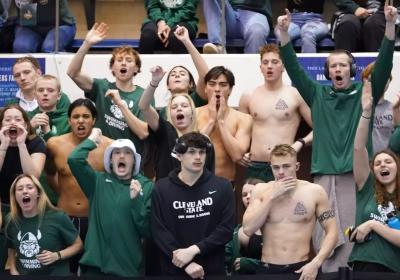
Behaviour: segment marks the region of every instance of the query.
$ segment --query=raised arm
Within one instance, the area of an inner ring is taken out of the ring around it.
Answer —
[[[374,99],[374,104],[376,104],[383,95],[385,90],[386,85],[391,73],[393,65],[393,60],[395,32],[395,24],[397,17],[397,9],[391,5],[393,5],[393,0],[386,0],[384,10],[386,22],[385,35],[380,48],[379,49],[379,53],[377,58],[373,69],[371,75],[372,91],[372,95]]]
[[[370,122],[372,115],[372,103],[373,105],[372,95],[371,82],[365,79],[363,87],[361,100],[362,108],[362,112],[357,129],[354,142],[353,163],[353,173],[356,185],[359,191],[361,190],[365,183],[370,173],[368,152],[367,149],[368,135],[370,127]]]
[[[106,36],[108,29],[107,24],[103,23],[95,23],[91,30],[87,34],[83,43],[72,59],[68,68],[67,71],[68,76],[84,91],[91,91],[93,83],[93,78],[86,74],[81,72],[83,61],[85,56],[93,45],[97,43],[102,41]]]
[[[287,9],[285,9],[285,15],[282,15],[277,18],[277,27],[280,33],[280,40],[281,46],[285,46],[287,44],[291,41],[290,38],[288,31],[289,26],[291,22],[291,14],[289,10]]]
[[[161,66],[154,66],[150,71],[152,75],[152,79],[142,95],[138,104],[139,108],[143,114],[144,119],[153,131],[157,131],[159,127],[159,116],[157,112],[151,105],[151,103],[154,98],[154,93],[160,82],[166,73]]]
[[[291,21],[291,15],[288,9],[285,8],[286,14],[278,17],[277,28],[280,33],[280,42],[281,40],[280,54],[288,74],[292,82],[295,86],[306,103],[311,107],[315,93],[321,85],[317,82],[310,78],[298,61],[296,54],[291,43],[290,42],[290,38],[288,32],[288,28]]]
[[[389,40],[394,40],[395,38],[395,24],[398,16],[396,7],[394,7],[393,2],[393,0],[386,0],[384,6],[384,12],[386,21],[385,32],[385,37]]]
[[[318,273],[318,270],[321,266],[324,261],[328,258],[332,251],[334,249],[338,239],[338,233],[335,216],[335,212],[330,206],[327,194],[321,186],[318,186],[318,190],[313,191],[317,198],[316,197],[317,202],[316,207],[316,216],[318,221],[324,230],[325,232],[325,236],[321,244],[321,247],[317,255],[308,263],[301,268],[295,273],[301,273],[300,279],[315,279]]]
[[[174,35],[183,43],[189,53],[198,73],[198,80],[196,86],[196,91],[203,100],[207,100],[207,96],[206,96],[204,91],[205,87],[204,78],[207,73],[209,68],[206,62],[192,42],[189,37],[188,30],[184,26],[180,26],[176,28]]]

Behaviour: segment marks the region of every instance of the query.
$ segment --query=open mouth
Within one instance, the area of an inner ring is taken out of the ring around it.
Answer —
[[[340,76],[336,76],[333,78],[337,81],[341,81],[344,79]]]
[[[122,74],[126,74],[127,73],[127,69],[123,68],[120,70],[121,75]]]
[[[274,73],[271,71],[267,71],[267,75],[272,75]]]
[[[85,129],[85,127],[83,126],[78,126],[77,130],[78,128],[78,131],[84,131]]]
[[[28,204],[31,200],[31,198],[29,197],[25,197],[22,199],[22,203],[24,204]]]
[[[388,170],[384,170],[380,172],[380,175],[384,177],[390,175],[390,172]]]
[[[126,164],[122,162],[121,162],[119,163],[118,164],[118,168],[125,168],[126,166]]]
[[[177,114],[177,120],[183,120],[184,119],[184,115],[182,114]]]
[[[17,135],[17,128],[15,127],[11,127],[9,130],[9,132],[10,136],[14,136]]]

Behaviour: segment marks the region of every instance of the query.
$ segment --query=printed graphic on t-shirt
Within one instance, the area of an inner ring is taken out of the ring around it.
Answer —
[[[111,116],[107,114],[104,115],[105,119],[105,121],[108,125],[116,128],[124,132],[127,127],[128,129],[128,125],[126,122],[121,110],[120,109],[118,105],[112,104],[110,107],[110,112],[111,112],[113,116]],[[134,102],[131,100],[128,105],[129,110],[130,109],[134,106]],[[127,104],[125,100],[122,101],[126,104]]]
[[[163,4],[165,7],[170,8],[177,8],[181,6],[182,6],[185,1],[186,0],[160,0],[161,4]]]
[[[22,266],[26,269],[37,269],[41,268],[41,264],[36,258],[36,256],[40,251],[39,241],[42,237],[40,230],[38,230],[36,234],[29,232],[23,233],[22,234],[20,230],[17,235],[17,238],[20,244],[19,246],[20,258],[19,260]]]
[[[388,128],[392,127],[393,117],[393,115],[389,113],[381,115],[378,116],[375,116],[374,124],[374,128],[380,129],[381,128],[388,127]]]
[[[392,202],[388,202],[388,204],[389,205],[385,206],[379,204],[377,208],[378,212],[379,212],[381,217],[383,219],[382,223],[383,222],[387,223],[386,222],[388,219],[387,215],[390,213],[395,213],[396,211],[394,206]]]
[[[173,209],[177,210],[178,219],[191,219],[203,217],[211,215],[210,214],[210,209],[213,205],[213,201],[212,197],[205,197],[207,198],[200,199],[196,201],[179,201],[177,200],[172,202]]]

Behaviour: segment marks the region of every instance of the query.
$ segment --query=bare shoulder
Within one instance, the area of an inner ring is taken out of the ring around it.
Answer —
[[[207,108],[208,105],[203,105],[205,106],[197,107],[196,110],[197,115],[201,115],[203,112],[208,110],[208,106]]]
[[[63,135],[58,136],[54,136],[49,139],[48,140],[46,144],[47,148],[48,149],[53,150],[57,150],[61,147],[64,147],[65,143],[69,143],[68,138],[69,140],[68,133]]]
[[[309,194],[318,198],[322,196],[324,197],[328,195],[327,194],[325,190],[321,185],[313,183],[308,181],[302,180],[298,180],[300,187],[301,185],[303,189],[307,191],[307,193],[311,193]]]
[[[299,92],[296,87],[295,87],[288,85],[284,85],[284,91],[289,94],[293,96],[295,98],[300,101],[301,99],[302,101],[302,98]]]

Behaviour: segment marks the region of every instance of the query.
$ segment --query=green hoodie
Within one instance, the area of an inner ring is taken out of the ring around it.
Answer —
[[[193,29],[197,34],[197,26],[198,20],[196,15],[198,0],[167,1],[154,0],[148,0],[146,7],[148,15],[148,19],[145,19],[144,24],[150,21],[152,21],[156,23],[161,20],[164,20],[168,26],[172,28],[172,27],[181,22],[188,23]],[[181,3],[173,3],[175,2],[183,2]],[[168,3],[171,2],[171,4]]]
[[[312,116],[314,136],[312,147],[312,157],[311,174],[341,174],[352,171],[353,167],[353,148],[356,131],[362,110],[361,105],[361,97],[363,84],[359,82],[352,83],[349,88],[339,90],[327,85],[323,85],[310,78],[299,63],[291,43],[280,48],[280,53],[287,72],[292,82],[310,108]],[[374,98],[374,107],[384,92],[384,89],[391,73],[393,61],[394,41],[389,40],[385,37],[382,42],[380,49],[371,77],[372,94]],[[370,133],[369,146],[371,149],[371,135]]]
[[[120,180],[113,173],[97,172],[88,164],[87,159],[89,152],[96,148],[96,144],[87,138],[73,150],[68,159],[68,163],[72,173],[89,201],[89,224],[84,246],[84,254],[80,261],[81,264],[98,268],[102,273],[124,277],[135,277],[144,275],[144,260],[142,244],[142,238],[150,236],[150,228],[149,221],[150,215],[151,193],[153,186],[152,181],[140,174],[132,177],[141,183],[143,194],[133,199],[130,198],[130,180]]]

